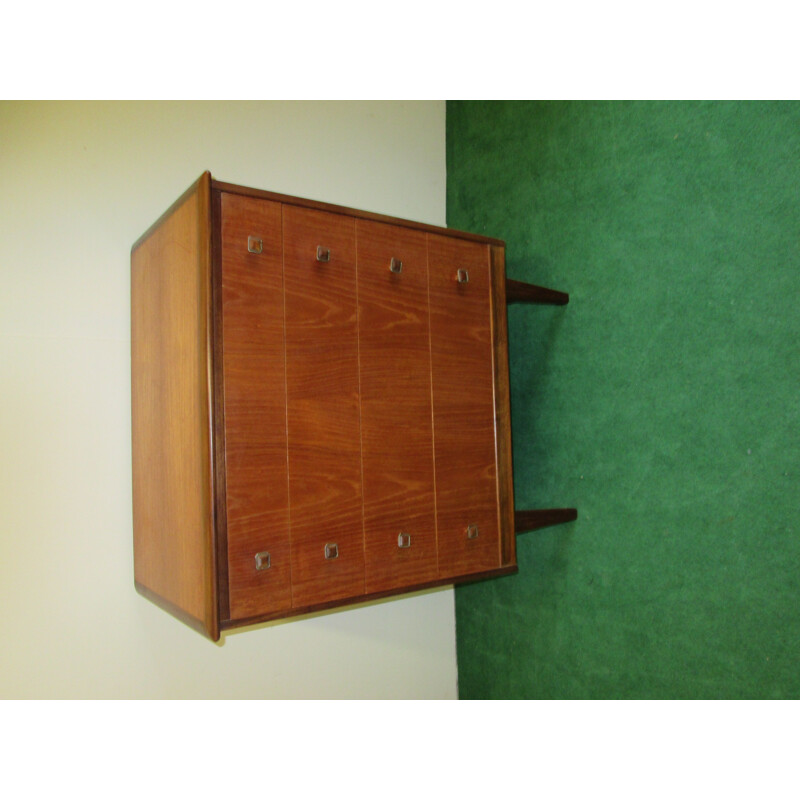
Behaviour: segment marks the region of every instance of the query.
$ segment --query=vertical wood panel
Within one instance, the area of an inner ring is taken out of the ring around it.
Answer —
[[[350,217],[284,205],[283,210],[285,280],[289,474],[293,606],[299,607],[364,593],[364,557],[358,361],[355,248],[355,221]],[[318,245],[331,250],[330,260],[322,263],[315,258]],[[326,559],[324,553],[326,543],[338,545],[338,558]]]
[[[133,248],[131,256],[132,418],[134,567],[137,589],[213,639],[219,638],[215,567],[212,492],[210,366],[210,176],[207,172]]]
[[[288,498],[281,207],[279,203],[222,193],[222,313],[226,462],[228,588],[231,618],[240,619],[291,608],[291,575]],[[256,570],[255,554],[263,551],[270,554],[269,569]],[[248,237],[261,240],[261,253],[248,252]]]
[[[491,322],[489,246],[436,235],[428,235],[435,460],[440,577],[489,570],[500,566]],[[455,276],[458,269],[468,270],[468,283],[458,283]],[[477,538],[468,538],[467,530],[470,525],[477,525]]]
[[[501,561],[503,565],[516,564],[516,534],[514,516],[513,463],[510,406],[510,391],[506,294],[505,248],[501,246],[490,246],[491,260],[492,339],[495,395],[496,454],[498,469],[498,517],[501,548]]]
[[[366,591],[381,591],[437,578],[431,403],[427,255],[425,234],[389,225],[359,220],[357,224],[360,363],[366,570]],[[392,256],[402,262],[401,273],[394,274],[389,269]],[[408,547],[398,547],[398,535],[402,532],[408,535]]]

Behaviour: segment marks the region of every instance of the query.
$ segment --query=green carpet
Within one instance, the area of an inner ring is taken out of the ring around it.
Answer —
[[[516,508],[578,507],[578,521],[518,537],[519,574],[456,589],[459,692],[462,698],[800,698],[800,339],[800,103],[450,102],[447,107],[448,226],[506,239],[508,277],[570,292],[566,307],[512,306],[508,309]]]

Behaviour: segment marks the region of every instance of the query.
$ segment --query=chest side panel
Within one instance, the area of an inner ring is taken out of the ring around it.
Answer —
[[[138,590],[212,638],[218,638],[212,528],[209,372],[209,302],[210,270],[209,179],[206,174],[133,249],[131,259],[132,419],[134,563],[135,581]]]

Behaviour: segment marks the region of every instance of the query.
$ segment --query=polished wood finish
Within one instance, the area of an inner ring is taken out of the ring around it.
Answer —
[[[504,247],[490,246],[492,329],[492,353],[494,373],[494,399],[496,460],[498,472],[497,486],[498,502],[498,522],[500,534],[501,564],[516,564],[516,544],[514,510],[512,442],[511,431],[507,310],[506,306],[505,251]]]
[[[502,240],[481,235],[432,225],[391,216],[324,202],[308,199],[212,180],[212,189],[219,191],[226,192],[283,203],[291,206],[345,215],[353,219],[362,219],[434,234],[503,247],[506,245]]]
[[[495,436],[494,380],[492,355],[490,254],[488,245],[446,237],[429,235],[428,240],[436,493],[436,501],[440,575],[466,574],[497,568],[501,565]],[[458,269],[467,270],[467,282],[457,282]],[[477,531],[469,536],[469,526],[477,526]]]
[[[207,173],[135,246],[132,254],[135,560],[137,589],[147,597],[215,640],[222,630],[450,584],[517,572],[509,400],[504,245],[500,240],[213,181]]]
[[[525,303],[532,304],[565,305],[569,303],[569,295],[566,293],[518,281],[506,279],[506,291],[507,303]]]
[[[133,248],[131,256],[131,304],[133,511],[135,585],[140,592],[165,607],[181,610],[178,616],[213,639],[219,638],[212,482],[213,466],[212,447],[210,305],[210,176],[207,172]]]
[[[438,578],[434,479],[427,245],[424,233],[381,223],[357,220],[361,421],[366,571],[366,591],[382,591]],[[393,257],[398,273],[390,270]]]
[[[210,213],[211,221],[211,300],[212,366],[211,375],[212,389],[213,449],[214,459],[213,491],[218,615],[220,622],[230,618],[228,566],[227,519],[226,467],[225,416],[224,394],[223,353],[222,252],[222,194],[212,188]]]
[[[498,578],[516,574],[519,570],[515,564],[499,568],[458,576],[451,576],[393,589],[365,593],[361,595],[324,602],[318,602],[305,607],[294,607],[290,612],[262,615],[247,619],[221,620],[221,630],[228,630],[269,621],[314,614],[330,610],[368,603],[405,594],[450,586],[471,583],[492,578]]]
[[[364,594],[364,545],[360,432],[355,220],[346,216],[283,205],[285,283],[286,361],[289,485],[293,606],[308,606],[317,602]],[[318,246],[330,251],[329,261],[317,261]],[[338,556],[327,559],[325,553],[326,545],[336,545]]]
[[[281,204],[226,193],[221,196],[222,289],[227,525],[227,555],[230,615],[235,618],[289,609],[292,605],[288,499],[286,376],[284,333],[282,218]],[[270,553],[270,568],[257,570],[255,556],[258,552]],[[258,240],[260,252],[249,252],[248,239]]]
[[[516,533],[523,533],[554,525],[570,522],[577,519],[577,509],[573,508],[562,508],[558,509],[534,510],[521,510],[515,512],[515,527]]]

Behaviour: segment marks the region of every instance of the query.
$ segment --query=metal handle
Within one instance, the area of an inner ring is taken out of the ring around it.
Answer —
[[[255,564],[256,570],[260,570],[258,571],[269,569],[271,565],[270,553],[265,551],[255,554]]]
[[[390,271],[395,274],[401,274],[403,267],[403,262],[399,259],[392,257],[390,263]]]
[[[262,239],[252,236],[248,236],[248,251],[251,253],[258,254],[262,253],[263,245]]]
[[[410,534],[401,531],[398,535],[398,548],[406,548],[410,547],[411,541]]]
[[[478,524],[470,524],[467,528],[467,539],[474,539],[478,538],[479,533]]]
[[[316,260],[319,262],[329,262],[331,258],[331,252],[330,248],[326,248],[322,246],[317,246],[316,253]]]
[[[325,559],[334,559],[338,558],[338,545],[335,543],[326,543],[324,550]]]
[[[458,283],[463,284],[469,282],[469,275],[468,270],[464,269],[458,269],[456,277]]]

